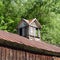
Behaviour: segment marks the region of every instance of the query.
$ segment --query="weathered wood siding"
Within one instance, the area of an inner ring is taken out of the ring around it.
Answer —
[[[57,57],[53,59],[52,56],[40,55],[27,52],[18,50],[8,48],[4,47],[0,47],[0,60],[60,60],[60,58],[57,58]]]
[[[38,27],[39,29],[38,24],[36,24],[35,20],[32,24],[31,22],[31,26]]]
[[[60,60],[60,58],[54,57],[53,56],[54,60]]]

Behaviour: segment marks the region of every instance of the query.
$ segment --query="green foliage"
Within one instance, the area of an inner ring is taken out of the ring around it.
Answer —
[[[18,24],[18,23],[21,19],[22,15],[26,12],[28,12],[26,11],[30,8],[28,7],[32,7],[31,3],[33,3],[34,0],[33,1],[31,0],[26,1],[28,0],[0,0],[0,28],[1,30],[5,30],[11,32],[15,32],[16,34],[16,28]],[[31,1],[32,2],[30,2],[30,1]]]
[[[30,19],[37,18],[40,23],[41,23],[42,27],[41,32],[41,36],[42,40],[47,41],[50,43],[58,45],[60,45],[60,1],[58,0],[0,0],[0,30],[3,30],[16,33],[16,28],[18,24],[22,17],[23,18]]]
[[[59,11],[60,7],[59,8],[60,4],[60,1],[59,0],[55,1],[57,0],[38,0],[34,2],[34,6],[30,9],[27,11],[28,12],[24,14],[26,15],[22,15],[26,18],[29,19],[33,18],[32,19],[36,17],[41,24],[42,26],[41,32],[41,36],[42,40],[47,41],[50,43],[58,45],[60,45],[60,30],[59,32],[60,28],[60,12],[59,14],[60,9]]]

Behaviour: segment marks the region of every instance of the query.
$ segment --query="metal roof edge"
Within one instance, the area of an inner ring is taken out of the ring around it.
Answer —
[[[15,49],[22,50],[33,53],[38,54],[42,54],[51,56],[55,56],[60,57],[60,51],[59,53],[55,52],[49,51],[42,49],[41,49],[34,47],[26,45],[22,43],[18,43],[9,41],[2,39],[0,39],[0,46],[2,46]]]

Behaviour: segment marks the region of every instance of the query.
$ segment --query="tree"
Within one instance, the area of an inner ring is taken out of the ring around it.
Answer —
[[[21,20],[21,16],[31,7],[33,6],[30,4],[34,2],[34,0],[33,1],[31,0],[26,1],[28,0],[0,0],[0,30],[3,30],[11,32],[16,32],[16,26],[17,26],[19,21]],[[31,1],[31,2],[30,3],[30,1]]]
[[[27,11],[28,12],[23,15],[26,19],[32,19],[30,18],[34,19],[32,18],[37,18],[39,22],[40,22],[42,26],[41,33],[42,37],[41,35],[42,40],[47,41],[50,43],[54,44],[58,45],[56,44],[60,45],[60,36],[59,38],[60,34],[60,30],[59,32],[60,28],[59,25],[60,27],[60,12],[59,14],[60,9],[59,11],[60,7],[59,8],[60,4],[60,1],[59,0],[55,1],[57,0],[38,0],[34,2],[35,5],[30,9]]]

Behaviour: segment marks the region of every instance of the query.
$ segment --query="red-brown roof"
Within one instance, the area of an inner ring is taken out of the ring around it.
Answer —
[[[54,45],[48,44],[42,41],[40,41],[30,40],[24,37],[20,36],[17,34],[15,34],[7,32],[0,30],[0,39],[3,39],[8,41],[15,42],[19,44],[22,44],[33,47],[40,49],[41,49],[54,52],[59,53],[60,53],[60,47],[58,47]]]

